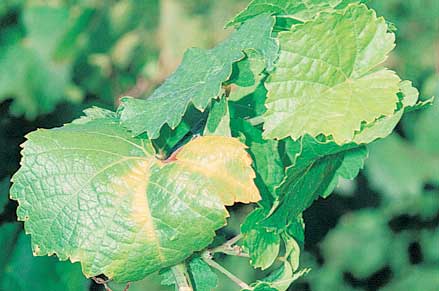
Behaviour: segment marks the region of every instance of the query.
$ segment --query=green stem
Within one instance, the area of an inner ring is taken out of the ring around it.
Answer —
[[[207,257],[211,257],[213,254],[218,253],[223,253],[227,255],[243,257],[249,257],[249,255],[244,252],[240,246],[235,245],[241,238],[242,240],[242,236],[243,235],[239,234],[221,245],[212,249],[206,251],[207,255]]]
[[[185,263],[181,263],[172,267],[171,270],[174,276],[178,290],[179,291],[193,291],[187,271]]]
[[[232,281],[238,285],[241,289],[252,290],[252,288],[247,284],[237,277],[232,273],[219,264],[213,260],[209,258],[205,257],[202,257],[202,258],[208,265],[222,273],[226,276]]]

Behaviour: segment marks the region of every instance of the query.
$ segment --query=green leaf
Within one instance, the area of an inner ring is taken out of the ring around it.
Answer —
[[[234,138],[214,136],[196,138],[184,146],[166,161],[155,159],[151,144],[148,140],[132,138],[130,133],[120,126],[118,119],[107,117],[95,119],[91,117],[49,131],[41,129],[29,134],[24,145],[22,167],[14,176],[11,197],[19,202],[17,213],[19,220],[25,221],[26,232],[31,234],[34,253],[41,256],[55,254],[62,260],[80,261],[85,275],[91,277],[102,273],[118,282],[139,280],[152,272],[177,264],[192,254],[208,246],[215,235],[215,231],[225,225],[228,213],[225,207],[238,202],[248,203],[260,200],[258,191],[253,182],[255,175],[251,167],[251,159],[245,151],[245,146]]]
[[[326,197],[332,192],[337,184],[340,177],[348,179],[353,179],[362,167],[367,156],[367,150],[362,146],[352,143],[341,146],[331,141],[320,141],[308,135],[306,135],[296,142],[288,138],[285,142],[285,151],[292,163],[288,166],[285,173],[285,177],[280,185],[275,188],[278,197],[274,204],[269,216],[262,224],[263,225],[278,232],[285,230],[288,225],[297,220],[299,214],[311,205],[312,202],[320,196]]]
[[[122,124],[136,135],[146,132],[150,138],[157,138],[160,128],[167,123],[171,128],[175,128],[179,123],[189,104],[193,104],[198,109],[203,111],[213,98],[217,98],[221,93],[221,86],[230,76],[232,72],[232,64],[238,61],[244,57],[243,51],[247,49],[255,49],[261,52],[265,59],[267,68],[271,68],[277,56],[278,47],[275,41],[271,37],[271,31],[275,20],[270,15],[261,15],[245,24],[227,39],[211,50],[191,49],[187,51],[179,68],[146,100],[123,98],[120,110]]]
[[[354,138],[354,142],[360,144],[366,144],[380,138],[384,138],[391,134],[395,127],[396,127],[402,116],[407,110],[413,111],[414,110],[421,109],[429,102],[423,102],[417,103],[419,93],[417,89],[413,87],[411,81],[401,81],[399,87],[400,87],[401,105],[400,103],[401,108],[392,115],[379,118],[374,122],[365,126],[360,132],[356,133]]]
[[[266,110],[264,103],[266,98],[267,91],[261,82],[252,93],[243,97],[238,95],[244,91],[238,86],[238,90],[232,91],[229,100],[229,108],[232,119],[236,119],[240,118],[245,119],[249,119],[248,122],[253,122],[257,119],[261,119],[261,116]],[[263,122],[258,120],[258,124]],[[234,102],[233,100],[240,98]],[[237,95],[233,95],[236,93]]]
[[[285,229],[289,222],[296,220],[299,214],[309,207],[313,201],[325,192],[333,179],[336,171],[343,162],[343,154],[338,154],[330,155],[314,161],[307,165],[302,167],[295,166],[287,168],[286,173],[286,177],[277,190],[280,194],[279,198],[272,210],[272,214],[261,224],[266,227],[278,231]]]
[[[249,253],[251,265],[256,268],[260,268],[264,270],[270,267],[278,256],[280,248],[280,236],[276,233],[268,230],[259,224],[266,216],[266,211],[262,208],[258,208],[251,212],[247,217],[241,227],[241,232],[243,235],[243,247],[245,251]]]
[[[235,134],[242,134],[245,138],[245,144],[248,146],[253,158],[255,170],[265,186],[272,195],[275,195],[275,188],[281,183],[284,176],[284,167],[278,148],[278,142],[273,140],[264,140],[262,137],[262,131],[259,129],[254,127],[247,121],[239,119],[233,121],[233,129],[236,131]]]
[[[364,168],[365,161],[368,156],[368,149],[364,146],[359,147],[351,149],[344,152],[344,156],[343,161],[339,168],[337,169],[333,179],[331,183],[326,190],[321,196],[325,198],[331,194],[335,188],[339,183],[339,179],[341,178],[349,180],[353,180],[359,173],[360,170]]]
[[[252,284],[253,290],[258,291],[286,291],[291,284],[292,283],[299,278],[309,272],[309,269],[304,269],[294,274],[290,265],[286,261],[282,266],[267,277],[263,279],[258,281],[254,284]]]
[[[265,68],[265,61],[263,55],[259,51],[252,49],[245,51],[246,55],[246,58],[234,64],[232,75],[229,81],[231,84],[231,92],[228,100],[237,101],[246,96],[254,92],[259,85],[261,81],[264,76],[263,72]]]
[[[9,257],[4,272],[0,276],[0,289],[5,290],[24,291],[28,290],[43,291],[55,291],[59,290],[74,291],[88,290],[88,282],[82,275],[79,264],[71,264],[67,262],[60,262],[55,258],[51,257],[37,258],[32,256],[30,237],[21,232],[19,233],[14,247],[7,254]],[[0,228],[1,238],[4,234],[5,226]],[[13,236],[8,238],[13,240]]]
[[[204,262],[200,257],[196,257],[188,262],[188,270],[191,276],[193,283],[194,291],[210,291],[217,287],[218,283],[218,276],[212,270],[208,264]]]
[[[299,267],[300,251],[300,247],[296,240],[288,232],[284,232],[283,234],[282,232],[282,238],[285,245],[285,254],[284,256],[288,261],[291,266],[293,272],[295,272]]]
[[[230,116],[228,108],[228,102],[225,97],[224,97],[217,101],[213,100],[211,107],[212,106],[209,114],[204,132],[204,136],[205,135],[231,136],[230,121]]]
[[[351,3],[359,2],[361,0],[315,0],[311,1],[303,0],[253,0],[246,9],[241,12],[231,21],[226,25],[229,26],[245,22],[258,15],[264,13],[268,13],[276,15],[279,17],[290,18],[303,22],[311,19],[322,12],[330,12],[339,7],[342,8]]]
[[[400,78],[393,72],[379,67],[393,48],[395,35],[387,32],[387,27],[383,18],[377,18],[374,11],[363,5],[350,5],[345,11],[328,14],[322,14],[314,20],[293,26],[291,31],[279,33],[279,38],[281,51],[275,70],[269,77],[266,83],[268,94],[266,102],[267,111],[264,115],[264,138],[281,138],[290,136],[295,140],[308,133],[313,136],[321,134],[332,137],[337,144],[344,144],[353,141],[355,132],[360,130],[363,123],[371,123],[383,116],[390,116],[395,112]]]
[[[286,142],[287,153],[290,157],[293,166],[298,168],[305,167],[311,163],[325,156],[339,154],[342,158],[342,162],[336,171],[334,177],[324,192],[319,195],[326,197],[331,194],[334,189],[337,185],[340,177],[341,178],[352,180],[357,176],[360,170],[364,167],[364,162],[368,155],[368,152],[365,146],[359,146],[356,144],[352,143],[340,146],[333,142],[329,141],[319,141],[306,134],[300,141],[296,142],[289,139]]]

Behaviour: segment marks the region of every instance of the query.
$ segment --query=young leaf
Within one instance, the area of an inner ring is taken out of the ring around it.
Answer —
[[[315,137],[321,134],[332,137],[336,143],[341,144],[351,142],[356,131],[360,130],[362,123],[371,123],[380,117],[392,115],[396,108],[397,96],[399,89],[399,77],[393,72],[386,69],[380,69],[379,65],[387,58],[387,54],[393,49],[395,36],[387,31],[387,27],[383,18],[377,18],[374,11],[363,5],[350,5],[346,10],[329,14],[322,14],[314,20],[293,26],[291,31],[280,33],[279,38],[281,50],[275,71],[270,75],[266,83],[268,97],[266,101],[267,111],[264,115],[264,137],[281,139],[290,136],[296,140],[307,133]]]
[[[145,100],[126,98],[122,99],[121,111],[121,124],[137,135],[146,132],[149,138],[156,138],[161,127],[166,123],[172,128],[176,128],[189,104],[193,104],[198,109],[202,111],[206,108],[212,99],[219,97],[221,90],[221,86],[230,76],[232,72],[232,64],[244,57],[243,51],[247,49],[255,49],[262,53],[268,68],[272,67],[274,61],[277,57],[278,48],[276,42],[270,37],[275,18],[265,14],[257,17],[246,23],[226,40],[211,50],[191,49],[187,51],[179,68],[149,97]]]
[[[351,3],[359,2],[361,0],[315,0],[311,1],[303,0],[253,0],[246,9],[241,12],[231,21],[226,25],[229,26],[245,22],[258,15],[264,13],[268,13],[276,15],[279,17],[291,18],[303,22],[311,19],[322,12],[330,12],[338,7],[342,8]]]
[[[399,86],[401,91],[399,93],[401,97],[400,104],[401,108],[393,114],[389,116],[382,117],[378,119],[374,122],[370,124],[365,126],[361,131],[356,133],[354,138],[354,142],[360,144],[366,144],[371,142],[377,139],[386,137],[391,134],[394,129],[400,120],[403,114],[407,110],[415,110],[420,109],[425,105],[423,102],[417,103],[419,95],[419,93],[417,89],[413,87],[410,81],[402,81]]]
[[[262,208],[257,208],[251,213],[250,213],[241,227],[241,232],[243,235],[243,247],[249,254],[251,259],[250,262],[254,268],[266,269],[270,267],[278,256],[280,248],[280,237],[277,233],[268,231],[267,229],[258,224],[266,217],[266,211]]]
[[[279,269],[275,271],[267,277],[261,280],[259,280],[254,284],[252,286],[254,291],[286,291],[291,284],[293,282],[302,276],[309,272],[309,269],[305,269],[298,272],[294,273],[289,263],[285,262]]]
[[[38,130],[29,134],[24,145],[22,167],[14,176],[11,197],[19,202],[17,213],[19,219],[25,222],[26,232],[32,235],[33,249],[36,255],[48,255],[55,254],[62,260],[81,261],[85,276],[91,277],[102,273],[118,282],[136,281],[157,270],[179,263],[193,253],[206,247],[212,240],[216,230],[225,225],[228,213],[224,206],[232,205],[236,202],[255,202],[260,199],[258,191],[253,182],[255,175],[251,167],[251,160],[243,144],[233,138],[216,136],[202,137],[192,140],[166,161],[156,160],[149,140],[132,138],[130,133],[120,126],[117,119],[109,117],[95,119],[89,117],[62,127],[50,130]]]

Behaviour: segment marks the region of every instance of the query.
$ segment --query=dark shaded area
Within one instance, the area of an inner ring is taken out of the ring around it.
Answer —
[[[354,278],[356,277],[351,273],[347,272],[343,274],[343,279],[353,287],[358,288],[363,288],[364,290],[371,291],[379,290],[379,288],[385,285],[391,280],[392,276],[392,272],[391,267],[387,266],[377,271],[367,278],[363,279]]]

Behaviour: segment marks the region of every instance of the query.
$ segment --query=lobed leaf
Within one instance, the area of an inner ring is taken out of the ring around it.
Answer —
[[[360,0],[314,0],[310,1],[304,0],[253,0],[246,9],[241,12],[231,21],[226,25],[229,26],[245,22],[258,15],[264,13],[268,13],[285,18],[291,18],[303,22],[311,19],[322,12],[330,12],[338,8],[342,8],[351,3],[360,2]]]
[[[157,270],[179,263],[193,253],[207,247],[215,235],[215,231],[225,225],[228,213],[224,206],[240,202],[255,202],[260,199],[258,191],[253,182],[255,175],[250,165],[252,161],[245,151],[245,146],[234,138],[214,136],[196,138],[184,146],[166,162],[155,159],[152,146],[149,140],[132,138],[130,133],[120,126],[117,118],[105,117],[94,112],[93,115],[62,127],[50,130],[38,130],[29,134],[25,143],[21,168],[14,176],[11,197],[19,202],[17,213],[19,220],[25,221],[26,232],[32,235],[32,244],[35,255],[56,255],[62,260],[80,261],[85,275],[89,277],[102,274],[118,282],[136,281]]]
[[[383,18],[377,18],[374,11],[363,5],[351,5],[343,11],[330,14],[322,14],[312,21],[293,26],[291,31],[279,33],[280,49],[280,56],[275,69],[266,82],[268,97],[266,101],[267,111],[264,115],[264,137],[281,139],[289,136],[296,140],[306,134],[317,136],[321,134],[332,137],[337,144],[344,144],[353,141],[355,132],[360,130],[362,123],[371,123],[383,116],[389,116],[394,113],[398,101],[397,94],[399,90],[399,78],[393,71],[378,68],[393,48],[395,35],[387,32],[387,26]]]
[[[277,57],[278,47],[271,35],[274,18],[266,14],[257,17],[246,23],[223,42],[211,50],[206,50],[194,48],[187,51],[180,66],[154,93],[145,100],[123,98],[120,110],[121,114],[121,123],[135,135],[139,135],[146,132],[150,138],[157,138],[160,128],[167,123],[171,128],[175,128],[179,123],[188,106],[192,103],[196,108],[202,111],[206,108],[212,99],[217,98],[220,94],[222,85],[232,74],[232,64],[238,61],[244,57],[243,51],[247,49],[256,49],[264,56],[267,68],[271,68],[274,61]]]

